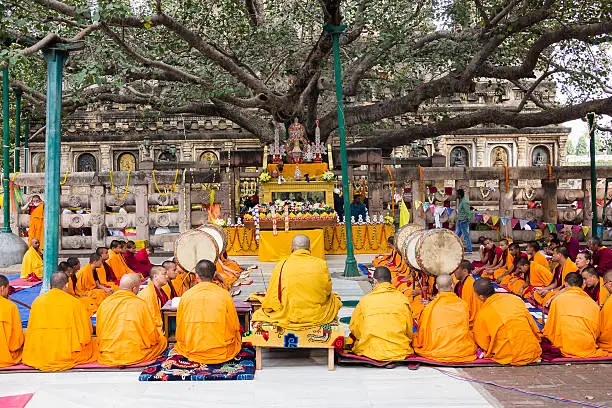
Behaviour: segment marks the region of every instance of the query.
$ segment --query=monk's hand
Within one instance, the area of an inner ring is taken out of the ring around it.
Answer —
[[[427,306],[430,301],[427,299],[420,299],[420,301],[423,305]]]
[[[112,289],[107,287],[105,287],[103,288],[105,292],[109,294],[113,294],[114,293]]]
[[[412,291],[412,295],[416,297],[417,296],[421,295],[422,292],[420,288],[416,288]]]

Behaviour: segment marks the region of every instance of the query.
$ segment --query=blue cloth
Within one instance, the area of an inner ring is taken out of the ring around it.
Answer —
[[[457,236],[462,237],[465,243],[465,251],[468,253],[472,253],[472,246],[471,239],[469,233],[469,220],[464,221],[457,221],[456,226],[456,232]]]

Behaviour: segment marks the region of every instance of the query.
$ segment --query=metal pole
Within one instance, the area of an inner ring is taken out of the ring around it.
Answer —
[[[344,123],[344,115],[342,77],[340,57],[340,35],[345,29],[347,25],[338,25],[340,26],[326,24],[323,28],[331,35],[333,41],[334,73],[336,89],[338,125],[338,130],[340,142],[340,149],[344,211],[346,222],[346,241],[347,255],[344,273],[344,277],[358,277],[360,275],[354,255],[350,206],[350,196],[348,176],[348,162],[346,146],[346,139]]]
[[[2,87],[3,120],[3,223],[2,233],[11,233],[10,222],[10,202],[9,179],[9,143],[10,133],[9,122],[10,118],[9,103],[9,71],[7,67],[3,68]]]
[[[43,278],[42,293],[49,291],[50,275],[56,271],[58,263],[59,241],[58,234],[59,230],[60,198],[60,153],[61,131],[62,82],[63,66],[68,53],[64,51],[55,49],[47,49],[43,51],[47,66],[46,134],[45,174],[44,239]]]
[[[20,172],[20,155],[21,151],[20,147],[21,137],[21,108],[22,92],[20,88],[14,87],[13,90],[15,94],[15,105],[16,109],[15,114],[15,139],[14,162],[14,173]]]
[[[28,148],[29,142],[30,118],[30,114],[26,112],[24,128],[24,161],[23,166],[24,172],[28,173],[28,164],[29,146]]]
[[[592,209],[593,213],[591,230],[592,236],[598,235],[597,227],[598,225],[598,220],[596,196],[597,181],[596,172],[596,167],[595,160],[596,162],[595,141],[595,113],[587,113],[587,119],[589,127],[590,151],[590,167],[591,189],[591,193]]]

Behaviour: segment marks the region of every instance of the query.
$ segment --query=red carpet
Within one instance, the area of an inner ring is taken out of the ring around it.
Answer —
[[[28,394],[24,394],[11,396],[0,397],[0,407],[5,408],[22,408],[26,406],[33,396],[33,392]]]

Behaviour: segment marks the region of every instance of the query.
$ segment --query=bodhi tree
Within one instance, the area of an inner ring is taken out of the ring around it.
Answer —
[[[348,25],[341,38],[344,94],[346,99],[345,120],[351,134],[357,135],[357,145],[391,148],[415,140],[453,132],[486,123],[519,128],[542,126],[584,117],[587,113],[612,114],[612,87],[610,76],[610,34],[612,30],[612,2],[536,0],[187,0],[86,0],[0,0],[2,49],[0,60],[11,63],[11,84],[21,88],[28,103],[43,117],[45,66],[39,51],[53,42],[84,41],[84,50],[70,55],[67,65],[63,109],[66,115],[88,104],[110,102],[141,105],[148,114],[196,114],[222,116],[236,123],[265,142],[272,140],[274,127],[297,115],[312,135],[319,118],[322,138],[330,137],[337,128],[330,37],[323,29],[323,25]],[[493,91],[508,82],[523,95],[519,103],[510,106],[491,104],[465,110],[449,110],[448,95],[473,93],[477,84],[484,84]],[[563,103],[541,97],[540,86],[553,80],[564,96]],[[402,116],[411,118],[407,126],[397,127],[392,119]]]

